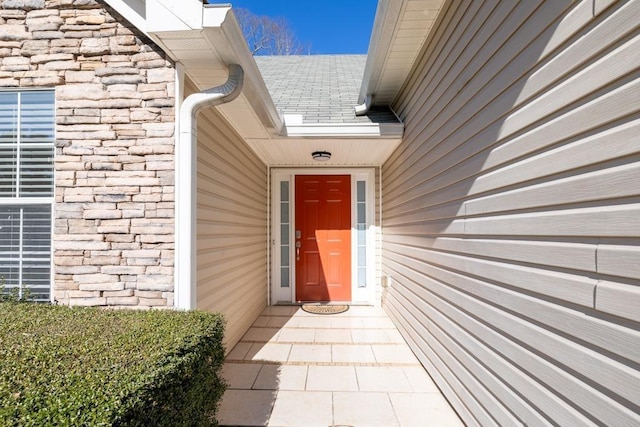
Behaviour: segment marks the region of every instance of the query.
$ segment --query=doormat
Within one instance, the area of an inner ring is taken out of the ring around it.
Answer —
[[[314,314],[337,314],[345,312],[349,309],[349,305],[329,305],[307,304],[302,305],[302,309],[306,312]]]

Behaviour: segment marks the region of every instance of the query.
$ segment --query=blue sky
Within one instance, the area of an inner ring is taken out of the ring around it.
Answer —
[[[233,7],[240,8],[245,8],[258,15],[266,15],[272,17],[283,17],[288,20],[295,34],[302,44],[311,43],[311,54],[366,54],[370,37],[377,4],[377,0],[325,0],[321,1],[307,0],[229,0]],[[219,2],[210,0],[210,4]]]

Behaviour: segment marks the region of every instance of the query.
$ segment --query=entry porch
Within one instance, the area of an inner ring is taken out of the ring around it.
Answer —
[[[352,306],[344,313],[332,315],[320,315],[307,313],[298,306],[272,306],[266,308],[228,355],[223,373],[229,385],[221,406],[218,419],[222,425],[315,426],[349,425],[360,426],[422,426],[426,425],[455,426],[463,425],[435,384],[411,351],[394,325],[380,307]]]

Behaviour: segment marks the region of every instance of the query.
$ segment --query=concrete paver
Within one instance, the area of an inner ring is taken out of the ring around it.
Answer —
[[[228,389],[225,393],[223,400],[223,409],[218,415],[218,420],[221,425],[230,425],[259,426],[268,425],[269,421],[278,392],[271,390],[262,390]]]
[[[325,427],[333,425],[332,392],[304,391],[279,391],[268,425],[271,426],[288,427],[313,426]]]
[[[254,389],[282,390],[295,391],[301,391],[306,389],[308,366],[290,365],[280,365],[264,364],[253,386]]]
[[[349,345],[341,344],[335,344],[331,346],[332,354],[332,362],[337,362],[370,363],[374,363],[376,359],[370,345],[363,345],[353,344]]]
[[[359,393],[336,392],[334,395],[334,416],[336,425],[361,426],[387,426],[391,427],[399,425],[390,400],[388,394],[382,393],[358,392]]]
[[[229,385],[219,410],[218,419],[222,426],[325,426],[343,425],[352,426],[429,426],[460,427],[462,423],[381,308],[353,306],[347,312],[335,315],[316,315],[307,313],[296,306],[274,306],[266,309],[241,340],[227,356],[223,374]]]
[[[306,389],[318,391],[358,391],[358,384],[355,369],[351,366],[309,366]]]
[[[225,363],[222,374],[225,379],[227,380],[229,389],[242,390],[248,390],[252,389],[262,367],[261,365],[253,364]]]
[[[356,371],[361,392],[362,391],[381,392],[414,392],[414,391],[404,371],[403,367],[395,366],[357,366]]]

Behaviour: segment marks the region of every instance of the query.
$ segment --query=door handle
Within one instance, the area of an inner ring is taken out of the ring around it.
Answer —
[[[300,241],[296,241],[295,243],[296,251],[296,261],[299,261],[300,259],[300,251],[301,243]]]

